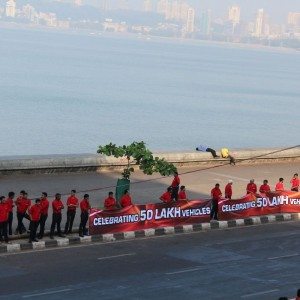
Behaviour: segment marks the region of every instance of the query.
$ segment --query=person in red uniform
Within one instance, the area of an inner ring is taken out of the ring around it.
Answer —
[[[230,200],[231,200],[233,192],[232,189],[233,181],[231,180],[229,180],[227,185],[225,187],[225,198],[229,199]]]
[[[76,190],[72,190],[70,195],[67,200],[67,220],[65,225],[65,229],[64,233],[67,234],[72,233],[72,229],[74,220],[76,214],[76,210],[79,204],[79,201],[77,197],[76,196]]]
[[[222,195],[222,193],[220,189],[220,185],[218,182],[213,189],[211,191],[212,204],[210,218],[213,219],[218,220],[218,203]]]
[[[47,196],[48,196],[46,192],[43,192],[40,199],[41,214],[40,219],[40,223],[39,221],[40,228],[39,232],[38,239],[42,239],[44,235],[45,225],[46,221],[48,217],[49,202],[47,198]]]
[[[5,198],[6,197],[2,196],[0,198],[0,241],[2,242],[4,238],[5,243],[8,243],[7,224],[9,216],[9,205],[6,203]]]
[[[61,232],[61,226],[60,228],[62,216],[61,210],[64,209],[64,206],[61,200],[61,194],[57,193],[55,196],[55,198],[52,203],[53,213],[52,218],[52,222],[50,232],[50,238],[53,239],[54,237],[54,233],[56,225],[57,227],[57,232],[59,237],[64,237]]]
[[[110,210],[115,209],[117,205],[116,199],[115,199],[113,195],[114,195],[113,192],[110,191],[108,194],[108,196],[104,201],[104,208]]]
[[[166,192],[161,195],[159,199],[165,203],[167,203],[167,204],[172,202],[172,187],[168,187]]]
[[[89,216],[89,211],[91,207],[89,201],[89,195],[87,194],[85,194],[83,199],[80,203],[81,215],[81,219],[79,227],[79,235],[80,237],[84,237],[84,235],[87,235],[87,231],[86,226]]]
[[[284,183],[283,185],[284,179],[283,178],[279,178],[279,180],[275,187],[275,191],[284,191],[285,190],[284,187]]]
[[[254,182],[254,178],[253,180],[252,178],[248,184],[246,190],[248,195],[249,194],[251,193],[256,194],[257,192],[257,186]]]
[[[124,192],[124,195],[121,197],[120,202],[121,207],[127,207],[132,205],[132,201],[131,197],[129,193],[129,190],[126,189]]]
[[[184,185],[183,184],[180,188],[180,190],[178,194],[178,200],[184,200],[188,201],[186,193],[186,189]]]
[[[29,243],[35,242],[39,242],[38,241],[36,237],[37,228],[39,224],[41,215],[41,209],[40,202],[41,202],[40,198],[38,198],[35,200],[35,204],[30,207],[28,211],[29,212],[30,222],[30,234]]]
[[[270,186],[268,184],[268,180],[265,179],[263,182],[263,183],[260,187],[259,192],[265,194],[271,191]]]
[[[173,180],[171,184],[172,189],[172,193],[171,197],[173,201],[174,200],[177,201],[178,199],[178,195],[180,183],[180,179],[177,171],[176,173],[175,171]]]
[[[21,234],[27,231],[23,223],[23,219],[26,218],[28,218],[28,216],[26,212],[28,208],[29,208],[31,204],[31,200],[27,198],[27,194],[23,189],[20,193],[20,194],[15,203],[17,207],[17,213],[18,225],[16,230],[16,234],[20,233]]]
[[[7,204],[9,208],[8,225],[8,234],[11,235],[12,235],[12,228],[13,216],[13,212],[14,202],[13,200],[15,196],[15,194],[14,192],[10,192],[9,191],[8,196],[5,201]]]
[[[299,186],[300,184],[298,176],[298,173],[295,173],[293,177],[290,181],[291,185],[291,191],[294,191],[298,192],[299,190]]]

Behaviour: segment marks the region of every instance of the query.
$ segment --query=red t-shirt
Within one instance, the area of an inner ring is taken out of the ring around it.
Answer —
[[[81,212],[85,213],[89,211],[90,207],[89,201],[85,199],[84,199],[80,202],[80,206]]]
[[[109,197],[105,199],[104,203],[104,207],[107,209],[112,209],[116,207],[116,202],[115,198],[111,197]]]
[[[41,213],[41,209],[40,204],[34,204],[34,205],[30,207],[29,212],[30,217],[31,221],[38,222],[40,219]]]
[[[260,193],[265,193],[270,192],[270,186],[268,184],[264,184],[260,186],[260,191],[259,189]]]
[[[295,188],[299,188],[299,178],[292,178],[290,182],[291,183],[291,187],[292,189]]]
[[[70,196],[69,198],[68,196],[67,203],[68,210],[76,210],[77,207],[79,202],[78,198],[74,196]]]
[[[215,189],[214,187],[211,191],[211,195],[213,199],[218,199],[219,201],[220,197],[221,199],[222,193],[220,189],[215,187]]]
[[[275,191],[284,191],[284,186],[282,182],[278,182],[275,187]]]
[[[186,192],[184,191],[180,191],[178,194],[178,199],[181,200],[186,200],[187,199]]]
[[[253,194],[257,193],[257,187],[255,183],[249,183],[247,186],[247,193],[255,193]]]
[[[13,200],[12,198],[7,198],[5,201],[5,203],[8,205],[9,211],[10,212],[14,211],[13,210],[13,205],[14,207]]]
[[[175,176],[172,182],[171,186],[174,187],[178,187],[180,184],[180,179],[178,175],[176,176]]]
[[[43,215],[48,215],[49,202],[47,198],[43,198],[45,199],[42,199],[40,203],[41,213]]]
[[[0,203],[0,222],[7,222],[8,218],[9,211],[9,207],[8,204],[4,202],[5,203]]]
[[[64,208],[64,206],[61,200],[54,199],[52,203],[53,213],[60,214],[62,209]]]
[[[169,192],[165,192],[160,198],[160,200],[161,200],[165,203],[170,203],[172,200],[171,194]]]
[[[27,198],[22,197],[18,197],[16,201],[17,208],[17,212],[21,213],[25,213],[30,206],[31,204],[31,200]]]
[[[225,197],[231,199],[232,195],[232,185],[229,183],[228,183],[225,188]]]
[[[121,206],[124,207],[131,206],[132,204],[131,196],[127,194],[125,195],[123,195],[120,201]]]

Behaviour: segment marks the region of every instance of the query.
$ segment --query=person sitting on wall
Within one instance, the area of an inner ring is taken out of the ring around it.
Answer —
[[[183,184],[180,188],[180,190],[178,196],[178,200],[184,200],[188,201],[186,193],[186,189],[184,185]]]
[[[172,187],[168,187],[166,192],[161,195],[159,199],[165,203],[169,204],[170,203],[172,202]]]
[[[212,154],[213,158],[219,158],[219,156],[217,155],[215,150],[205,145],[200,145],[196,147],[196,151],[209,152]]]
[[[113,195],[114,195],[112,191],[111,190],[108,194],[108,196],[104,201],[104,208],[108,210],[116,209],[117,208],[117,204],[116,200]]]
[[[121,198],[120,200],[120,204],[122,208],[127,207],[132,205],[132,199],[131,197],[128,189],[127,188],[124,192],[124,194]]]
[[[291,186],[291,191],[293,191],[298,192],[299,191],[299,187],[300,183],[298,176],[298,173],[296,173],[292,176],[294,177],[290,180]]]
[[[230,165],[234,165],[236,164],[236,160],[235,159],[230,153],[228,148],[222,148],[221,151],[221,157],[224,158],[228,158],[230,162]]]

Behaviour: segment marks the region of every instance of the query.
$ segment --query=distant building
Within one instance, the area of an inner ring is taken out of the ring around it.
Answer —
[[[74,0],[75,7],[76,6],[82,6],[83,4],[82,0]]]
[[[211,24],[212,14],[211,10],[205,10],[207,11],[203,11],[200,18],[200,32],[205,35],[209,35],[211,32]]]
[[[239,24],[240,22],[240,7],[238,6],[233,6],[229,8],[228,19],[230,21],[234,24]]]
[[[153,5],[152,0],[144,0],[143,11],[147,12],[151,12],[153,9]]]
[[[34,7],[28,4],[27,4],[23,6],[22,10],[26,19],[30,20],[31,22],[35,22],[37,19],[38,14],[37,13]]]
[[[195,30],[195,10],[193,8],[189,8],[187,14],[187,15],[186,32],[189,33],[193,33]]]
[[[257,13],[255,25],[254,36],[259,38],[265,35],[266,18],[265,14],[264,9],[259,9]]]
[[[129,10],[129,5],[128,0],[118,0],[117,7],[118,9],[123,10]]]
[[[236,33],[235,32],[236,27],[240,22],[240,7],[238,6],[233,6],[229,8],[228,17],[229,22],[232,24],[232,34]]]
[[[100,3],[100,9],[105,10],[103,11],[108,11],[110,8],[110,0],[101,0]]]
[[[159,0],[157,4],[157,13],[166,15],[168,8],[169,10],[169,4],[170,6],[169,0]]]
[[[6,3],[6,8],[5,13],[6,11],[6,16],[9,17],[15,18],[16,14],[16,2],[13,0],[8,0]]]
[[[290,12],[288,15],[288,25],[290,25],[296,27],[300,27],[300,12]]]

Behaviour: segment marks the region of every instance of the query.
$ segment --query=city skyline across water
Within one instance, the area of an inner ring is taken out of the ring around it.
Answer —
[[[0,29],[0,89],[2,114],[0,139],[1,143],[1,155],[63,154],[72,153],[95,153],[99,144],[110,143],[123,144],[143,140],[152,151],[194,150],[197,145],[203,143],[217,149],[226,146],[231,148],[280,147],[297,145],[299,127],[300,87],[298,83],[300,75],[300,54],[295,52],[260,49],[244,49],[230,45],[224,45],[195,41],[156,39],[149,40],[108,36],[100,37]]]

